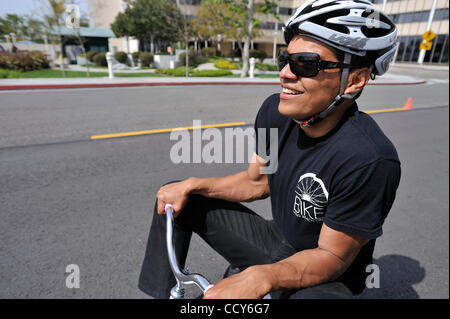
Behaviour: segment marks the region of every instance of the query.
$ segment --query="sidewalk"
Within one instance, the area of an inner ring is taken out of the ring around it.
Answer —
[[[443,65],[433,64],[426,64],[420,65],[417,63],[407,63],[395,62],[397,63],[392,63],[390,67],[394,69],[396,68],[399,69],[416,69],[423,70],[442,71],[449,71],[449,65],[441,64]]]
[[[80,88],[123,87],[151,86],[184,85],[279,85],[280,81],[276,78],[256,78],[252,79],[246,78],[226,78],[192,77],[188,78],[182,77],[150,77],[146,78],[142,77],[119,78],[109,79],[105,73],[105,78],[52,78],[30,79],[0,79],[0,90],[19,90],[42,89],[57,89]],[[389,73],[377,78],[373,81],[370,81],[368,85],[414,85],[423,84],[428,81],[414,76],[391,73]]]
[[[142,69],[136,70],[130,69],[118,70],[114,70],[114,73],[154,73],[156,69],[151,69],[147,68],[149,69]],[[86,72],[87,68],[84,66],[75,65],[71,65],[65,70],[70,71],[75,71]],[[98,67],[95,65],[89,67],[90,72],[102,72],[108,74],[108,68],[104,68]]]

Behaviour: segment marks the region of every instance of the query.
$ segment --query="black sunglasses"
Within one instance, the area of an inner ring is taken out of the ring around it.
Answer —
[[[291,72],[297,76],[302,77],[314,77],[318,74],[320,70],[331,69],[336,69],[351,68],[352,65],[339,62],[325,61],[321,60],[319,54],[311,52],[305,52],[290,54],[286,51],[281,50],[279,54],[278,63],[278,67],[280,72],[288,62],[290,67]]]

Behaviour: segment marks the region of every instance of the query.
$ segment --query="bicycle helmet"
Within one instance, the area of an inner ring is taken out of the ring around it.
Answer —
[[[286,22],[283,31],[285,41],[288,46],[294,35],[302,35],[311,37],[344,53],[344,63],[350,64],[353,56],[360,57],[356,60],[365,60],[371,72],[375,75],[382,75],[387,72],[395,54],[397,46],[397,28],[390,18],[380,11],[368,0],[309,0],[295,11],[292,17]],[[305,121],[301,121],[302,125],[309,126],[322,119],[332,112],[336,106],[343,102],[343,99],[353,99],[359,93],[344,95],[350,69],[342,69],[340,92],[332,104],[324,111]]]

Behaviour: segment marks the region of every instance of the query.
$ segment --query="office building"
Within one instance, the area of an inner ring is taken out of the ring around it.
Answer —
[[[385,12],[398,26],[398,40],[400,44],[396,57],[396,62],[417,62],[419,55],[419,47],[422,40],[421,35],[428,31],[427,27],[430,14],[434,1],[436,5],[431,30],[437,35],[432,41],[432,46],[425,56],[424,63],[433,63],[448,64],[449,46],[449,0],[372,0],[374,4]],[[258,16],[262,23],[259,34],[252,42],[252,48],[266,51],[268,56],[273,56],[275,41],[278,48],[284,45],[281,29],[283,22],[287,20],[305,0],[278,0],[279,6],[278,10],[281,22],[277,23],[272,15]],[[118,13],[125,8],[124,0],[90,0],[92,27],[109,27]],[[138,41],[134,39],[129,41],[125,39],[110,39],[110,50],[115,51],[127,51],[129,46],[131,52],[139,50]],[[202,0],[178,0],[182,14],[194,18]],[[220,49],[224,54],[237,46],[232,39],[221,39]],[[210,41],[193,41],[189,44],[199,48],[211,45],[217,45],[217,39],[206,39]]]

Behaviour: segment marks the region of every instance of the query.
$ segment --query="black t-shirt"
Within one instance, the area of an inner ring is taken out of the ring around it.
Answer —
[[[276,172],[268,175],[271,197],[272,212],[274,220],[289,243],[299,251],[317,247],[320,231],[323,223],[335,230],[367,238],[369,242],[363,247],[353,263],[338,280],[344,282],[356,295],[365,288],[366,270],[367,265],[372,263],[372,256],[376,238],[382,235],[382,225],[394,201],[396,192],[400,179],[400,162],[394,146],[371,117],[359,111],[356,102],[349,108],[337,126],[325,136],[318,138],[309,138],[297,123],[279,113],[278,106],[280,101],[279,94],[274,94],[265,101],[259,111],[255,123],[256,138],[258,142],[258,128],[265,128],[266,141],[270,141],[270,128],[278,128],[278,166]],[[270,148],[268,142],[265,149],[257,151],[258,155],[266,159],[270,159]]]

